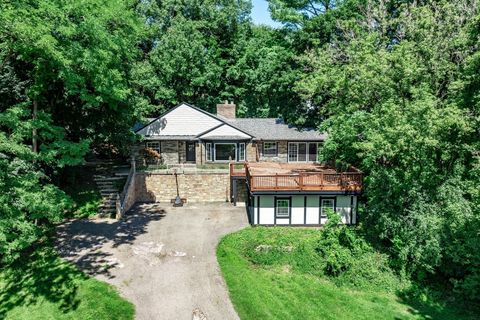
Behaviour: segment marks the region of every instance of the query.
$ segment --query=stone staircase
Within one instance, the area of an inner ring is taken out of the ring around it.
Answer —
[[[102,201],[99,207],[98,217],[111,217],[115,216],[116,210],[116,202],[117,194],[122,192],[129,169],[129,165],[116,165],[110,162],[103,162],[96,164],[96,173],[94,176],[94,180],[102,197]]]

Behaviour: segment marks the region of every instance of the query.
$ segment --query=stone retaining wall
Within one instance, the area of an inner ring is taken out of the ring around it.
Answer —
[[[228,201],[230,193],[230,181],[228,173],[221,173],[215,174],[211,173],[205,174],[195,173],[197,174],[178,174],[179,192],[181,198],[186,198],[188,202]],[[169,201],[176,197],[176,189],[175,176],[172,174],[144,173],[136,173],[135,184],[136,201],[141,202],[158,202]]]

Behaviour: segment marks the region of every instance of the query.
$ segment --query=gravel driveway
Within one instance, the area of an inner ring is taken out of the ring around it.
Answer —
[[[231,302],[215,256],[215,249],[222,236],[248,226],[247,218],[244,207],[234,207],[226,203],[209,203],[207,204],[188,204],[182,208],[174,208],[169,204],[141,204],[136,206],[124,220],[120,221],[103,219],[97,220],[74,220],[59,227],[57,248],[63,257],[76,263],[83,271],[117,287],[123,296],[136,305],[136,319],[239,319]]]

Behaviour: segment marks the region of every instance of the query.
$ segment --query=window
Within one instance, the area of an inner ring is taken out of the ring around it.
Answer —
[[[276,216],[279,217],[289,217],[290,215],[290,200],[288,199],[276,199]]]
[[[236,160],[236,144],[234,143],[218,143],[216,144],[215,145],[215,161],[229,161],[230,159],[235,160]]]
[[[322,218],[326,218],[327,216],[327,210],[335,211],[335,199],[330,198],[328,199],[321,199],[321,201],[320,214]]]
[[[275,142],[264,142],[263,145],[263,155],[266,156],[277,156],[277,143]]]
[[[297,162],[298,160],[298,144],[296,143],[289,143],[288,154],[288,161],[291,162]]]
[[[317,143],[311,143],[307,144],[309,145],[309,158],[308,160],[312,162],[316,162],[317,160]]]
[[[305,143],[298,143],[298,161],[301,162],[306,162],[307,160],[307,144]]]
[[[206,161],[212,161],[213,159],[213,151],[212,144],[210,143],[206,143]]]
[[[315,142],[290,142],[288,145],[288,162],[314,162],[318,161],[318,155],[319,143]]]
[[[146,148],[151,149],[159,153],[160,155],[160,142],[156,141],[157,142],[146,142]]]
[[[245,161],[245,143],[239,143],[238,146],[238,154],[237,161]]]

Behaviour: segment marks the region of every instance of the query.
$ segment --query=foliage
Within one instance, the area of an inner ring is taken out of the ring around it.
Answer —
[[[176,1],[140,1],[135,9],[147,24],[146,37],[141,45],[145,59],[137,63],[133,71],[133,85],[140,94],[135,103],[141,106],[140,109],[155,115],[183,101],[196,104],[212,111],[215,101],[220,101],[226,98],[233,98],[229,94],[224,92],[226,83],[226,70],[235,58],[234,42],[249,28],[248,17],[251,4],[247,1],[222,1],[210,0],[201,2],[193,1],[180,2]]]
[[[88,145],[86,141],[79,143],[66,142],[63,129],[52,125],[50,117],[46,114],[40,113],[37,120],[25,119],[28,114],[22,107],[12,107],[0,115],[0,126],[4,131],[0,131],[0,195],[0,258],[2,262],[10,262],[19,257],[20,252],[42,237],[44,231],[48,228],[48,224],[61,221],[64,213],[71,205],[71,201],[64,192],[50,182],[44,168],[60,168],[65,166],[78,164]],[[31,136],[32,125],[40,128],[39,139],[42,143],[38,153],[34,153],[23,141]]]
[[[142,24],[131,8],[132,2],[120,0],[101,2],[91,0],[72,1],[50,0],[37,2],[23,1],[2,1],[0,8],[0,54],[1,58],[0,73],[12,75],[23,84],[22,90],[4,93],[9,98],[0,102],[1,112],[19,102],[37,101],[40,110],[51,115],[55,124],[65,128],[67,137],[75,141],[82,139],[90,139],[94,145],[113,142],[119,147],[133,137],[130,131],[134,113],[128,102],[132,93],[129,83],[129,65],[137,56],[138,52],[136,47]]]
[[[342,286],[348,286],[368,291],[375,291],[396,292],[404,289],[407,283],[394,274],[389,265],[388,256],[377,251],[368,244],[359,233],[360,231],[349,226],[339,225],[340,217],[333,212],[328,214],[329,218],[328,223],[322,231],[314,230],[293,230],[286,228],[275,230],[261,228],[257,230],[243,233],[246,238],[250,235],[251,239],[245,239],[245,245],[241,253],[252,263],[257,266],[272,267],[287,266],[296,272],[310,275],[325,279]]]
[[[307,52],[303,58],[307,71],[297,86],[298,92],[313,103],[319,120],[323,119],[322,128],[329,132],[329,138],[322,150],[324,159],[357,165],[366,173],[366,192],[368,203],[365,219],[365,229],[392,254],[394,267],[399,271],[414,275],[418,280],[424,280],[433,274],[442,275],[465,297],[478,299],[478,242],[467,239],[478,239],[478,232],[473,229],[479,222],[478,190],[471,187],[480,183],[479,175],[472,174],[478,167],[478,154],[479,146],[477,88],[472,71],[477,69],[475,48],[479,44],[475,26],[478,7],[469,5],[469,0],[454,4],[446,1],[403,3],[392,2],[389,6],[382,6],[382,1],[370,1],[364,8],[362,17],[338,21],[340,33],[326,45]]]
[[[103,3],[91,0],[73,1],[50,0],[41,2],[23,1],[2,1],[0,5],[0,206],[0,262],[12,262],[24,250],[40,239],[53,223],[60,222],[71,208],[73,202],[58,186],[61,172],[66,168],[80,164],[89,147],[96,147],[103,144],[113,144],[118,150],[130,142],[133,135],[130,130],[135,113],[129,102],[132,92],[129,83],[129,64],[137,55],[137,40],[142,26],[128,1],[111,1]],[[38,152],[32,152],[32,145],[38,145]]]
[[[368,283],[369,279],[361,271],[377,263],[374,256],[368,254],[363,255],[362,265],[358,264],[349,279],[342,283],[336,281],[342,277],[333,278],[304,271],[295,264],[298,259],[302,259],[301,265],[307,265],[312,262],[314,256],[318,256],[315,249],[323,231],[295,228],[267,228],[257,227],[247,229],[228,235],[222,239],[217,249],[217,257],[236,310],[242,319],[263,319],[267,318],[284,319],[458,319],[475,319],[476,315],[467,313],[458,306],[446,304],[438,301],[427,303],[417,297],[401,295],[402,298]],[[348,281],[363,278],[366,283],[352,288]],[[262,251],[254,250],[263,243]],[[295,253],[302,247],[304,251],[300,254]]]
[[[3,268],[0,272],[0,318],[6,319],[133,319],[134,313],[133,305],[121,298],[116,290],[111,286],[88,277],[71,264],[59,258],[56,254],[54,249],[48,246],[42,246],[30,255],[24,256],[22,260],[8,267]]]
[[[71,209],[67,216],[69,217],[80,218],[91,217],[98,214],[102,198],[94,179],[95,169],[84,166],[77,166],[79,167],[70,168],[63,171],[62,176],[63,183],[60,187],[64,190],[66,194],[72,198],[73,204]]]

